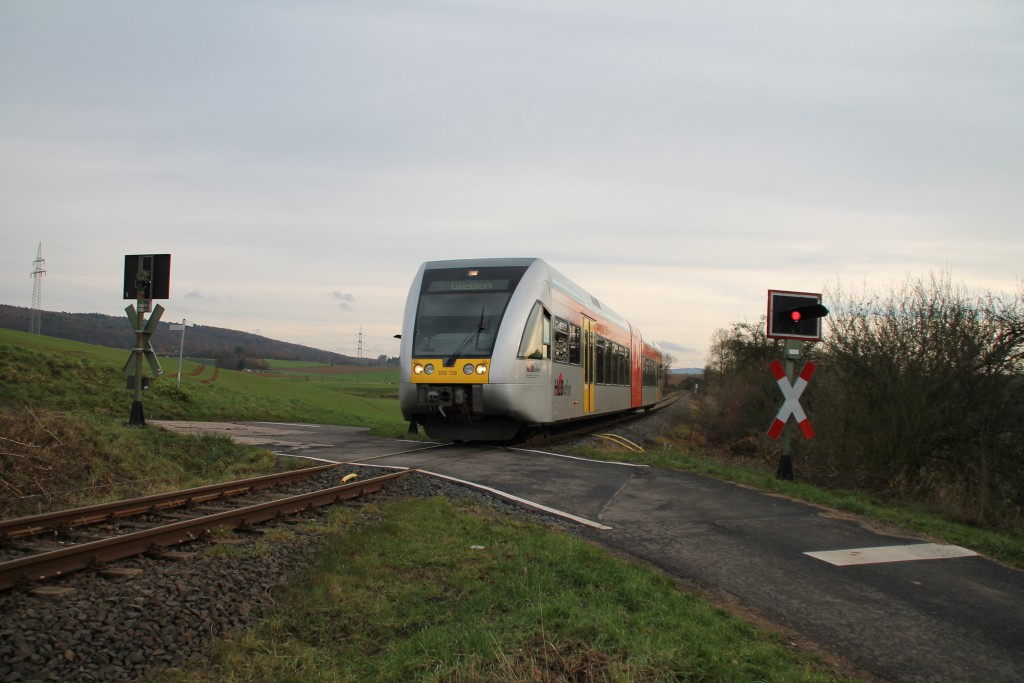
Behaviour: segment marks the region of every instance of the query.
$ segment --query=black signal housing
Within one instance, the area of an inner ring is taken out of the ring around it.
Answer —
[[[821,294],[774,290],[768,290],[768,324],[767,337],[772,338],[793,339],[809,341],[817,341],[821,339],[821,319],[829,314],[828,310],[821,302]]]

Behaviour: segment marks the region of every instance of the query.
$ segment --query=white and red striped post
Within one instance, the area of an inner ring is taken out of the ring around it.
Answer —
[[[791,438],[789,426],[789,417],[794,416],[805,438],[809,440],[814,437],[814,431],[800,403],[799,399],[817,368],[813,362],[808,362],[794,382],[792,378],[794,373],[794,360],[802,356],[802,343],[794,340],[786,340],[786,366],[784,371],[782,364],[777,359],[771,362],[770,367],[784,397],[784,401],[768,432],[769,437],[776,440],[782,435],[782,453],[778,467],[777,478],[790,480],[794,479],[791,454]]]
[[[791,384],[780,362],[776,360],[769,365],[785,397],[783,405],[779,411],[768,433],[771,438],[778,439],[790,415],[795,417],[805,438],[810,440],[814,435],[814,431],[808,419],[799,402],[799,398],[806,387],[816,368],[814,362],[808,362],[798,377],[795,383]]]

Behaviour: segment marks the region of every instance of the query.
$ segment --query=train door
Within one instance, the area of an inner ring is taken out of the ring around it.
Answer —
[[[594,402],[595,372],[595,359],[596,339],[594,331],[594,320],[583,316],[583,358],[584,380],[584,413],[590,413],[595,409]]]

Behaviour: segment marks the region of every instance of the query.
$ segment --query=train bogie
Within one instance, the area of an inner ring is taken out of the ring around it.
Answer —
[[[423,427],[432,438],[460,440],[507,440],[522,430],[649,406],[660,398],[661,354],[655,345],[642,339],[637,329],[540,259],[488,259],[423,263],[415,278],[406,303],[400,355],[400,405],[405,418]]]

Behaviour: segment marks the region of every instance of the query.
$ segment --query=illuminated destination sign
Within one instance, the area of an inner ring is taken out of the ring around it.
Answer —
[[[479,291],[495,292],[496,291],[507,291],[509,287],[509,279],[482,280],[473,279],[471,280],[441,280],[430,282],[427,291],[431,293],[454,292]]]

